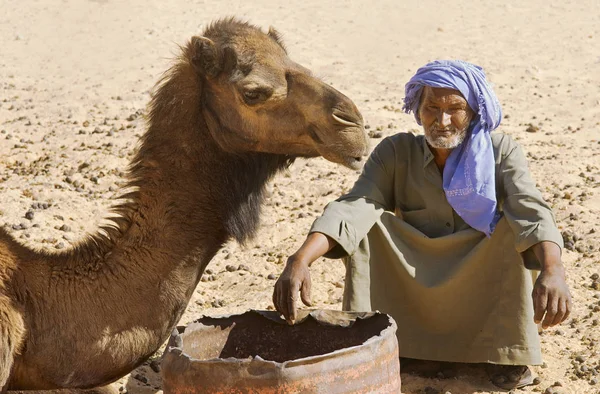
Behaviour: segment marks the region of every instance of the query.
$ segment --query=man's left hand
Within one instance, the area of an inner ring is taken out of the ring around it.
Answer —
[[[534,310],[534,321],[539,324],[541,322],[544,329],[557,325],[566,320],[570,314],[572,306],[571,295],[565,280],[564,273],[555,273],[542,271],[536,282],[532,293]]]

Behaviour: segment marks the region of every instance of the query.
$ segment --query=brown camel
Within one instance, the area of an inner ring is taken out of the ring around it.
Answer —
[[[104,227],[72,249],[62,252],[28,250],[0,229],[0,386],[5,390],[41,390],[65,388],[87,389],[105,385],[125,375],[153,354],[167,338],[182,315],[205,267],[225,242],[232,237],[241,243],[256,232],[265,184],[280,170],[290,165],[294,158],[323,156],[327,159],[357,169],[367,150],[367,141],[358,110],[348,98],[311,75],[308,70],[289,59],[276,31],[272,29],[266,34],[254,26],[231,19],[216,22],[182,48],[181,56],[161,81],[151,102],[147,130],[131,166],[129,185],[136,190],[124,197],[126,202],[114,207],[117,216],[112,226]]]

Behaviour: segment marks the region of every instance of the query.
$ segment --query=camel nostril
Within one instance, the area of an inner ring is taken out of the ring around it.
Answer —
[[[355,127],[360,126],[360,121],[359,121],[355,119],[351,116],[345,113],[338,111],[334,111],[332,114],[333,119],[337,122],[343,125],[347,126],[351,126]]]

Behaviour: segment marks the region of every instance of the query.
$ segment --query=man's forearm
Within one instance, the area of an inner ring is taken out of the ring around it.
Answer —
[[[556,243],[549,241],[542,241],[532,246],[531,248],[541,266],[541,271],[551,274],[559,274],[563,276],[565,275],[565,270],[561,260],[561,252],[560,248]]]
[[[303,263],[309,266],[317,259],[322,256],[336,246],[337,242],[325,234],[319,232],[315,232],[308,235],[302,246],[292,255],[288,261],[299,262]]]

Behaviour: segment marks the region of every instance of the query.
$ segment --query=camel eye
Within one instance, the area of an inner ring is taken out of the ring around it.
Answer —
[[[244,99],[250,101],[258,100],[260,96],[260,92],[258,91],[246,91],[242,94],[244,94]]]
[[[253,105],[266,100],[271,96],[272,91],[266,89],[258,88],[260,89],[245,90],[242,94],[245,103],[249,105]]]

